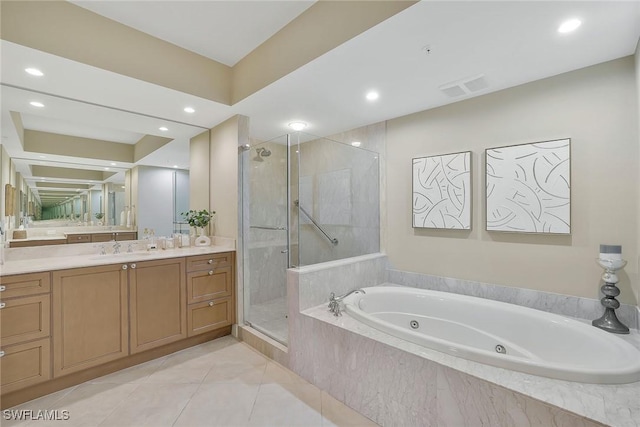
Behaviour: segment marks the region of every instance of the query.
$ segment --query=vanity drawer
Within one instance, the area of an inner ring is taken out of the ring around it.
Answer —
[[[115,241],[116,238],[115,233],[111,232],[112,233],[96,233],[91,235],[91,242],[95,243],[98,242],[104,242]]]
[[[116,240],[118,241],[137,240],[137,232],[116,232]]]
[[[189,304],[197,302],[206,301],[218,298],[228,297],[232,295],[233,280],[231,267],[210,268],[212,269],[187,273],[187,299]]]
[[[232,265],[232,260],[233,252],[227,252],[225,253],[221,253],[198,256],[187,257],[187,272],[206,270],[210,270],[213,268],[224,267],[228,267]]]
[[[51,378],[51,353],[50,338],[38,340],[26,343],[9,346],[2,348],[3,353],[0,359],[0,389],[3,395],[47,380]]]
[[[50,294],[41,295],[5,300],[2,302],[6,305],[0,309],[0,340],[3,346],[50,336]]]
[[[228,326],[234,323],[234,310],[232,297],[220,300],[204,302],[188,305],[187,317],[188,334],[189,337],[214,330],[223,327]]]
[[[9,298],[33,295],[44,293],[49,293],[51,289],[50,273],[33,273],[16,275],[0,277],[0,299],[5,299]]]
[[[78,235],[71,235],[67,236],[67,242],[68,244],[75,243],[87,243],[91,242],[91,235],[89,234],[82,234]]]

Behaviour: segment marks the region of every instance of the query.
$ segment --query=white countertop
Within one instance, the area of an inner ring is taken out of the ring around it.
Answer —
[[[120,254],[99,255],[99,249],[93,244],[61,245],[63,248],[49,246],[33,248],[20,248],[4,249],[6,258],[4,264],[0,266],[0,276],[39,272],[104,265],[134,262],[201,255],[235,251],[234,246],[227,244],[198,247],[190,247],[164,250],[160,249],[144,250],[138,250],[131,253],[126,253],[126,247],[123,243]],[[68,246],[72,246],[85,253],[63,253],[69,251]],[[49,256],[45,255],[48,251]]]

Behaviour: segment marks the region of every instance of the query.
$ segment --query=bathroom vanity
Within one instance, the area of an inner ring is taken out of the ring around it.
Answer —
[[[64,388],[231,333],[231,326],[235,321],[235,252],[227,246],[212,246],[161,251],[146,251],[106,255],[89,254],[8,261],[2,267],[0,300],[1,352],[0,362],[2,405],[3,409]]]

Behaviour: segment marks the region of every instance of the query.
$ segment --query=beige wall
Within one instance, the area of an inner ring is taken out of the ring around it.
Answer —
[[[216,218],[211,231],[218,236],[238,239],[239,188],[238,169],[238,146],[249,143],[248,135],[249,125],[248,117],[237,115],[218,125],[210,130],[210,159],[209,163],[210,203],[210,209],[216,211]]]
[[[640,148],[640,40],[639,38],[634,57],[635,61],[636,87],[637,112],[636,119],[638,123],[638,144]],[[640,225],[638,225],[637,246],[638,244],[638,255],[636,259],[636,269],[639,273],[640,276]],[[640,277],[635,282],[635,294],[638,305],[640,308]],[[640,214],[640,185],[637,185],[637,209]],[[640,168],[637,168],[636,183],[640,183]],[[640,149],[638,151],[638,160],[640,165]]]
[[[209,175],[210,147],[210,130],[204,132],[190,139],[190,181],[189,179],[190,188],[189,201],[190,209],[195,210],[209,209],[209,185],[210,179]]]
[[[621,244],[625,259],[636,260],[638,256],[638,169],[640,161],[638,138],[638,117],[635,87],[634,58],[628,57],[449,105],[387,121],[387,214],[388,238],[387,251],[394,268],[411,271],[599,299],[601,269],[595,263],[600,243]],[[521,235],[484,231],[484,150],[488,148],[568,137],[572,139],[572,236]],[[473,151],[473,229],[469,232],[412,229],[411,161],[413,157],[465,151]],[[637,303],[630,284],[637,288],[638,264],[632,261],[620,275],[621,302]]]

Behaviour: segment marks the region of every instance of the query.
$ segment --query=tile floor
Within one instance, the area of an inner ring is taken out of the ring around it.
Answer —
[[[2,427],[25,426],[35,427],[98,426],[159,426],[193,427],[208,426],[321,426],[373,426],[377,425],[287,369],[270,360],[247,345],[228,336],[105,376],[87,382],[26,403],[10,409],[41,410],[68,410],[70,418],[66,421],[51,421],[37,420],[17,422],[0,418]]]

